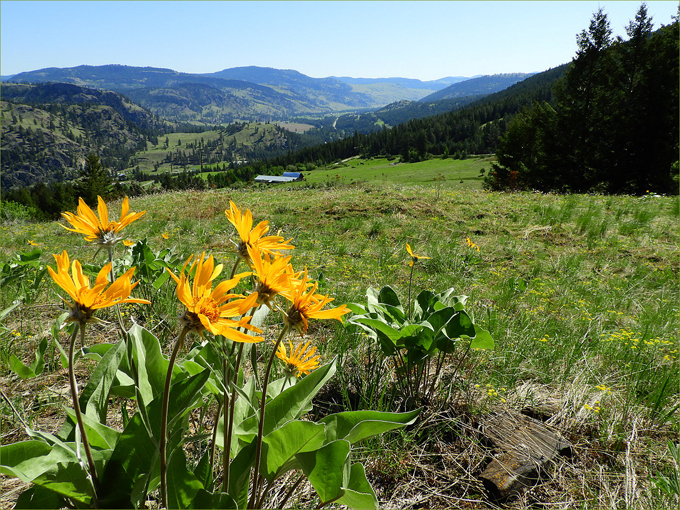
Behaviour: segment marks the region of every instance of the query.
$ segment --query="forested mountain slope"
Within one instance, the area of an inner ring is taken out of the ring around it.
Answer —
[[[108,170],[117,171],[126,168],[135,151],[146,148],[147,142],[155,142],[158,135],[176,130],[177,126],[161,121],[152,114],[119,94],[108,91],[100,91],[69,84],[58,83],[35,85],[2,84],[2,139],[1,176],[3,189],[26,186],[39,181],[47,183],[75,178],[88,153],[97,153]]]
[[[485,95],[497,92],[506,88],[531,76],[536,73],[507,73],[503,74],[487,75],[467,80],[453,84],[441,90],[435,92],[421,99],[422,102],[431,102],[446,99],[458,98],[466,96]]]

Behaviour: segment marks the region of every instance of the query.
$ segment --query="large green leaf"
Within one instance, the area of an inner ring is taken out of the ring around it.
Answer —
[[[29,440],[0,446],[0,471],[7,475],[17,477],[26,482],[31,482],[36,478],[51,469],[59,462],[77,461],[74,452],[69,452],[61,448],[54,448],[45,442],[37,440]]]
[[[374,509],[378,507],[378,502],[374,491],[366,477],[364,467],[361,463],[351,465],[349,481],[346,488],[344,486],[344,493],[337,501],[337,503],[349,506],[350,508],[367,509]]]
[[[434,309],[434,305],[437,301],[435,294],[428,290],[422,290],[416,298],[416,302],[417,302],[423,314],[427,314],[431,313]],[[418,320],[422,320],[422,316],[421,318]]]
[[[461,295],[454,295],[455,290],[454,288],[450,288],[436,295],[436,300],[442,304],[447,307],[453,307],[457,311],[462,310],[469,296]]]
[[[475,337],[471,341],[471,348],[478,349],[488,349],[493,350],[495,345],[492,337],[488,331],[474,324],[475,333]]]
[[[205,487],[198,479],[187,467],[187,462],[183,449],[177,448],[171,457],[168,464],[167,477],[168,500],[167,504],[169,509],[176,509],[189,508],[198,492]]]
[[[263,431],[265,436],[269,434],[289,421],[298,419],[305,413],[312,409],[312,400],[325,384],[334,374],[336,370],[336,359],[318,368],[300,380],[293,386],[285,390],[275,398],[268,402],[265,408],[265,415]]]
[[[131,418],[120,437],[100,479],[107,481],[101,485],[99,495],[102,505],[111,508],[122,508],[139,507],[139,502],[133,504],[132,493],[136,486],[145,485],[152,473],[154,465],[158,460],[158,447],[149,435],[143,423],[139,412]]]
[[[430,324],[436,336],[445,326],[449,322],[456,312],[454,308],[448,307],[439,310],[433,313],[425,318],[426,322]]]
[[[236,399],[234,411],[234,435],[231,447],[231,454],[233,458],[239,452],[240,448],[244,443],[249,443],[255,435],[257,431],[257,418],[248,420],[246,419],[254,416],[259,408],[255,407],[257,403],[255,380],[251,377],[242,388],[235,387],[240,397]],[[218,429],[216,441],[218,446],[224,447],[224,417],[222,412],[218,425]],[[241,440],[241,445],[237,440],[237,438]]]
[[[138,402],[138,406],[146,406],[153,400],[156,394],[149,378],[147,366],[147,347],[144,342],[144,338],[149,337],[144,333],[146,330],[140,326],[135,324],[127,333],[127,337],[128,355],[121,365],[127,375],[135,379],[135,396],[142,401]],[[150,350],[154,351],[155,359],[155,364],[161,363],[162,357],[158,355],[157,350],[152,346],[153,342],[149,340],[148,345]],[[131,359],[134,364],[134,369],[128,366],[128,360]],[[158,367],[153,370],[158,370],[162,367]],[[157,339],[158,346],[161,343]]]
[[[201,488],[197,493],[189,508],[194,509],[208,509],[219,510],[234,509],[238,508],[236,501],[228,494],[223,492],[217,492],[213,493]]]
[[[110,389],[116,377],[116,373],[121,361],[125,354],[126,347],[124,341],[121,340],[107,351],[89,378],[88,383],[82,391],[79,401],[81,408],[87,416],[102,423],[106,423]]]
[[[66,499],[62,496],[51,490],[37,485],[34,485],[20,494],[14,506],[15,509],[59,509],[68,506]]]
[[[314,451],[296,454],[296,458],[302,470],[316,491],[323,505],[333,502],[343,496],[344,492],[343,488],[349,481],[349,466],[347,461],[350,453],[350,442],[345,440],[335,440]]]
[[[382,320],[368,317],[356,317],[351,320],[355,323],[363,324],[372,328],[373,329],[382,333],[388,338],[393,341],[400,339],[402,335],[400,331],[394,328]]]
[[[390,286],[386,286],[379,290],[378,299],[379,303],[389,305],[395,307],[399,309],[403,312],[403,308],[401,304],[398,296],[396,292]]]
[[[286,471],[297,466],[297,463],[292,463],[296,454],[315,450],[324,444],[325,434],[325,425],[307,421],[291,421],[280,427],[263,438],[263,447],[262,451],[263,459],[260,472],[270,482]]]
[[[142,345],[143,359],[135,358],[138,372],[142,370],[141,365],[143,364],[146,370],[146,377],[152,389],[154,399],[163,392],[167,372],[169,365],[169,361],[162,354],[160,342],[152,333],[136,324],[129,330],[129,335],[137,340]],[[173,379],[182,372],[180,367],[175,365],[173,372]],[[141,351],[135,350],[134,354],[137,356]],[[148,395],[144,395],[145,399]]]
[[[232,460],[230,466],[230,473],[228,493],[237,501],[237,508],[245,508],[247,503],[250,475],[255,462],[256,444],[255,440],[244,446]]]
[[[169,430],[174,422],[180,419],[197,406],[201,396],[201,391],[210,376],[210,369],[206,368],[200,373],[175,383],[170,388],[168,412],[168,418]],[[156,438],[160,433],[160,417],[161,413],[162,393],[152,403],[151,408],[158,411],[149,413],[150,421]]]
[[[210,491],[212,490],[213,478],[213,471],[212,466],[210,462],[211,456],[211,450],[209,447],[202,456],[197,465],[194,471],[195,475],[202,484],[204,488]]]
[[[319,421],[326,425],[326,442],[342,439],[348,440],[352,444],[367,438],[408,425],[414,422],[420,410],[400,413],[373,411],[349,411],[328,415]]]
[[[351,310],[353,314],[358,315],[362,315],[367,313],[367,309],[362,305],[355,303],[347,303],[346,306]]]
[[[320,367],[300,380],[295,385],[288,388],[266,404],[263,431],[265,436],[269,434],[289,421],[296,420],[306,412],[312,409],[311,401],[325,383],[336,371],[336,359],[332,362]],[[235,427],[234,433],[243,437],[248,443],[252,439],[258,419],[257,414],[245,420]]]
[[[460,311],[450,319],[446,326],[446,333],[449,338],[459,338],[462,336],[474,337],[476,333],[474,324],[468,314],[464,311]]]
[[[431,351],[434,338],[434,334],[432,330],[426,327],[413,328],[410,326],[404,329],[404,336],[397,345],[400,346],[402,345],[408,349],[409,353],[409,358],[413,360],[416,358],[421,359],[428,353]]]
[[[50,470],[33,480],[34,483],[75,501],[84,505],[89,505],[92,498],[92,488],[80,463],[76,462],[62,463],[57,464]],[[97,452],[93,451],[93,458]]]
[[[49,342],[47,336],[41,340],[41,341],[37,350],[34,355],[35,359],[29,366],[24,365],[16,355],[12,354],[9,361],[10,369],[23,379],[33,378],[42,373],[44,366],[44,354],[47,348]]]
[[[121,434],[121,432],[100,423],[95,419],[90,418],[86,415],[82,415],[83,421],[90,445],[95,448],[104,449],[109,449],[113,450]],[[76,414],[74,410],[67,408],[66,412],[71,421],[71,425],[75,430],[76,418]]]

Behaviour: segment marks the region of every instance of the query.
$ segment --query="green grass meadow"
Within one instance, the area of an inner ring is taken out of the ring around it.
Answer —
[[[495,349],[451,354],[451,367],[465,361],[451,384],[456,397],[448,408],[426,407],[416,427],[369,441],[361,449],[362,459],[383,508],[499,508],[488,500],[478,476],[495,453],[473,430],[478,417],[508,408],[534,416],[562,434],[573,445],[573,456],[557,460],[546,477],[504,506],[511,508],[666,508],[678,505],[678,494],[660,489],[660,479],[677,476],[677,467],[668,450],[668,441],[677,442],[680,399],[678,353],[679,210],[677,197],[574,195],[482,192],[480,171],[491,166],[488,158],[395,164],[393,160],[354,160],[305,173],[305,182],[287,185],[152,195],[131,199],[132,211],[147,210],[146,215],[125,230],[130,240],[144,239],[155,252],[166,249],[178,260],[205,251],[231,269],[235,231],[223,213],[231,201],[252,211],[255,222],[265,220],[294,244],[293,264],[319,282],[320,292],[334,296],[337,303],[366,303],[366,288],[390,285],[404,301],[408,292],[410,270],[405,245],[430,258],[417,263],[413,275],[413,296],[423,289],[439,292],[451,288],[468,297],[467,310],[494,337]],[[37,346],[62,310],[56,286],[43,271],[46,264],[55,266],[52,255],[66,249],[71,257],[97,264],[105,259],[80,237],[55,223],[2,223],[0,262],[7,272],[20,253],[40,249],[40,265],[18,266],[26,274],[2,286],[1,311],[23,295],[25,303],[2,318],[0,373],[7,397],[25,421],[51,427],[61,411],[56,404],[65,398],[53,389],[66,381],[61,367],[49,367],[36,379],[21,380],[8,371],[12,354],[29,363]],[[309,333],[326,361],[337,356],[341,367],[317,405],[395,411],[400,401],[394,390],[392,368],[358,330],[334,322],[312,325]],[[179,310],[171,279],[157,290],[136,289],[155,303],[146,309],[135,305],[124,311],[169,344],[179,328],[175,319]],[[22,440],[21,423],[2,400],[3,442]],[[105,341],[113,326],[97,325],[98,341]],[[113,219],[121,212],[119,202],[108,207]],[[9,508],[11,500],[3,496],[2,508]]]
[[[435,189],[454,188],[471,188],[480,189],[483,176],[489,171],[494,158],[481,156],[460,160],[450,158],[444,159],[438,158],[416,163],[398,163],[398,158],[390,160],[385,158],[365,159],[353,158],[343,162],[316,169],[310,172],[304,172],[306,183],[315,184],[336,182],[346,184],[366,182],[377,184],[432,184]]]

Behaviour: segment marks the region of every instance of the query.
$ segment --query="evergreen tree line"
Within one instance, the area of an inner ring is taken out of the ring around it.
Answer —
[[[608,17],[601,9],[595,13],[588,28],[577,36],[578,50],[566,74],[553,89],[554,101],[536,101],[509,122],[496,151],[498,161],[484,184],[491,189],[535,189],[543,191],[620,193],[643,194],[648,191],[678,194],[678,155],[679,125],[678,20],[655,31],[645,4],[641,4],[635,17],[626,27],[627,41],[613,37]]]
[[[256,174],[250,166],[224,168],[225,171],[209,175],[206,181],[199,175],[200,171],[184,171],[177,174],[163,174],[155,176],[146,176],[138,181],[155,181],[155,185],[146,189],[137,181],[124,183],[112,181],[110,174],[105,168],[100,158],[90,152],[79,175],[79,179],[68,182],[59,182],[48,185],[41,181],[30,187],[16,188],[9,190],[3,190],[0,211],[5,208],[14,210],[18,208],[26,211],[28,216],[35,220],[52,220],[59,219],[62,211],[75,211],[80,197],[91,207],[97,207],[97,196],[110,200],[147,194],[149,189],[159,191],[197,190],[241,186],[253,180]]]

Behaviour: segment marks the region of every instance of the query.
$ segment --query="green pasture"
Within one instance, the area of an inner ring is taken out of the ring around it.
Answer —
[[[495,341],[495,349],[451,354],[451,368],[466,360],[457,379],[445,382],[455,390],[452,408],[435,411],[416,429],[365,444],[362,455],[383,507],[390,508],[418,500],[430,507],[489,508],[476,477],[494,452],[465,432],[482,414],[511,408],[541,419],[573,443],[576,456],[560,459],[548,477],[520,498],[507,503],[508,508],[544,507],[561,501],[568,508],[658,508],[677,504],[677,494],[662,491],[659,480],[678,475],[667,443],[677,441],[680,400],[678,351],[680,240],[678,197],[575,195],[485,192],[480,189],[480,169],[491,167],[489,158],[473,158],[393,165],[388,159],[350,160],[339,166],[305,172],[306,182],[232,190],[172,193],[131,199],[132,211],[147,210],[146,216],[125,230],[131,241],[144,240],[155,250],[170,249],[179,261],[193,253],[209,252],[231,269],[235,232],[223,213],[231,200],[252,211],[254,222],[265,220],[295,245],[292,263],[318,281],[320,291],[334,296],[337,303],[366,303],[366,288],[392,286],[403,302],[408,297],[410,272],[406,243],[417,253],[431,258],[417,262],[413,274],[413,296],[423,289],[440,292],[450,288],[468,297],[467,310]],[[52,254],[67,249],[71,257],[93,262],[96,249],[56,223],[18,223],[0,224],[3,245],[0,254],[3,271],[26,271],[3,287],[0,309],[7,309],[19,297],[26,303],[2,319],[0,374],[7,377],[11,354],[29,362],[45,328],[62,312],[56,287],[42,271],[47,263],[54,267]],[[339,371],[326,396],[333,405],[391,410],[401,401],[390,390],[391,364],[366,362],[377,354],[360,331],[336,323],[312,325],[311,338],[326,361],[338,356]],[[150,308],[130,307],[124,312],[154,330],[167,345],[176,333],[178,308],[171,279],[149,295],[155,303]],[[26,417],[41,418],[21,396],[28,383],[16,382],[9,397]],[[39,249],[39,265],[10,267],[20,253]],[[379,392],[367,393],[366,380],[384,380]],[[121,204],[113,203],[108,214],[117,219]],[[31,384],[35,395],[50,391]],[[98,329],[106,342],[106,325]]]
[[[445,159],[437,158],[415,163],[401,163],[398,158],[390,160],[386,158],[365,159],[355,158],[316,169],[310,172],[304,172],[305,182],[312,184],[329,183],[339,183],[346,184],[370,182],[384,184],[431,184],[435,189],[468,188],[481,189],[482,178],[489,170],[494,159],[490,156],[478,156],[460,160],[449,158]]]

